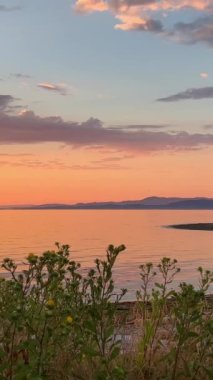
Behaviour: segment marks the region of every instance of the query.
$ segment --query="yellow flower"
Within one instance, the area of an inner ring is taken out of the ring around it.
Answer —
[[[49,308],[53,308],[55,305],[55,303],[53,299],[49,299],[47,302],[47,307]]]
[[[72,316],[67,316],[66,321],[67,324],[72,324],[73,320]]]

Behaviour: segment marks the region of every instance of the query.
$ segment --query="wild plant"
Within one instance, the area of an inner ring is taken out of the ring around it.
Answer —
[[[94,358],[99,358],[98,367],[95,371],[94,375],[94,379],[108,379],[115,380],[124,378],[124,373],[121,367],[113,365],[114,362],[120,353],[120,341],[116,338],[115,327],[117,308],[118,304],[126,293],[124,288],[119,295],[115,295],[114,290],[114,282],[112,276],[112,270],[118,255],[126,248],[122,245],[117,247],[110,245],[107,250],[106,260],[95,259],[96,268],[91,270],[90,269],[88,276],[85,280],[85,284],[88,292],[87,307],[87,319],[85,322],[85,327],[88,332],[88,343],[85,347],[85,355],[90,358],[92,365]]]
[[[213,361],[213,309],[210,297],[205,295],[212,290],[213,275],[211,271],[198,268],[200,277],[198,290],[191,284],[182,283],[174,291],[172,282],[179,270],[176,259],[163,258],[156,267],[151,263],[140,265],[141,289],[137,293],[137,312],[136,317],[140,324],[131,328],[137,329],[137,338],[130,351],[121,344],[121,331],[127,327],[120,325],[126,321],[121,314],[120,304],[126,292],[123,288],[118,294],[114,285],[113,269],[119,254],[126,248],[122,245],[117,247],[110,245],[103,260],[96,259],[94,268],[89,270],[83,277],[80,265],[71,259],[69,246],[56,243],[56,251],[46,251],[40,256],[31,253],[24,264],[24,269],[20,272],[16,264],[8,258],[3,261],[2,267],[8,274],[0,280],[0,380],[7,380],[180,380],[208,380],[213,379],[212,365]]]
[[[49,378],[54,362],[59,355],[60,351],[65,351],[67,373],[72,379],[82,378],[81,367],[83,361],[89,361],[92,371],[93,379],[123,379],[124,375],[121,368],[113,363],[119,354],[120,342],[115,339],[115,321],[116,305],[125,293],[125,289],[113,301],[114,285],[112,277],[112,270],[118,254],[124,250],[124,246],[115,247],[111,245],[107,251],[107,256],[105,261],[96,260],[95,269],[90,271],[85,279],[81,276],[79,264],[69,259],[69,246],[56,243],[57,251],[48,251],[39,256],[32,254],[27,257],[26,268],[19,274],[16,265],[11,259],[4,259],[2,266],[9,274],[11,278],[0,281],[0,335],[1,339],[0,354],[0,378],[12,380],[27,379],[36,380]]]
[[[165,314],[168,299],[173,296],[173,291],[168,289],[168,287],[172,282],[175,276],[180,270],[177,266],[177,261],[164,257],[157,267],[158,272],[152,268],[154,264],[150,263],[141,266],[141,277],[142,283],[141,287],[140,298],[142,301],[142,322],[143,320],[142,329],[143,331],[141,340],[139,342],[137,360],[137,367],[141,373],[145,373],[148,380],[152,375],[152,361],[159,344],[158,331],[161,326],[162,320]],[[153,284],[153,281],[156,275],[160,276],[161,281]],[[148,288],[152,284],[153,285],[151,292]],[[147,303],[149,301],[151,307],[147,308]]]
[[[207,292],[213,281],[213,272],[209,271],[204,271],[200,266],[198,269],[200,276],[200,288],[196,290],[192,284],[181,283],[179,289],[181,290],[174,292],[173,315],[175,323],[175,329],[173,346],[167,358],[170,365],[170,367],[168,379],[174,380],[181,377],[190,379],[192,380],[206,378],[213,379],[213,373],[212,367],[213,359],[213,330],[212,307],[210,310],[206,301],[205,293]]]

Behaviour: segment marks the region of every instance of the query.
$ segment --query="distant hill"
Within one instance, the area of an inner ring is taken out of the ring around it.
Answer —
[[[143,205],[155,206],[158,205],[167,205],[173,202],[179,202],[177,201],[188,199],[186,198],[169,198],[163,197],[151,196],[153,197],[148,197],[144,199],[141,201]]]
[[[213,199],[210,199],[203,198],[199,199],[191,199],[174,202],[168,205],[171,206],[169,207],[180,209],[213,209]]]
[[[13,209],[14,210],[51,210],[58,209],[56,210],[80,209],[87,210],[85,209],[110,210],[115,209],[126,210],[150,210],[154,209],[165,210],[213,210],[213,198],[203,198],[199,197],[195,198],[178,198],[170,197],[172,198],[158,197],[154,196],[139,200],[130,200],[118,202],[96,202],[88,203],[66,204],[46,204],[36,205],[0,206],[1,210]]]

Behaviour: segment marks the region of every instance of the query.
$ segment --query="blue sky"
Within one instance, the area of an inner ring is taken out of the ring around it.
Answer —
[[[67,119],[85,120],[91,116],[99,118],[107,123],[163,123],[177,125],[181,128],[195,128],[211,122],[211,99],[198,102],[195,107],[194,101],[181,102],[170,104],[162,104],[154,101],[158,98],[194,87],[211,86],[213,76],[212,49],[204,44],[196,44],[190,45],[179,44],[150,33],[135,31],[126,32],[114,29],[115,21],[110,13],[97,13],[81,15],[74,10],[74,2],[66,0],[43,0],[31,1],[8,0],[0,3],[10,6],[20,5],[22,9],[18,11],[0,13],[1,56],[0,69],[2,79],[1,86],[3,91],[21,99],[20,103],[28,106],[40,114],[45,115],[59,114]],[[57,94],[50,99],[50,94],[36,87],[38,82],[59,83],[64,83],[70,87],[70,95],[65,98]],[[33,77],[25,81],[9,76],[14,73],[23,73]],[[181,12],[181,20],[188,18],[192,11],[186,10]],[[208,72],[208,78],[204,79],[200,77],[200,72]],[[172,13],[173,19],[178,17]]]
[[[213,127],[212,114],[213,92],[213,0],[28,0],[0,0],[0,159],[0,203],[11,204],[17,203],[68,202],[104,200],[138,199],[149,195],[178,196],[212,196],[212,183]]]

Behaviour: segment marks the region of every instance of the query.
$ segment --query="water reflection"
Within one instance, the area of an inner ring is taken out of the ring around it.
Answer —
[[[175,211],[113,210],[94,210],[68,210],[64,211],[54,210],[29,211],[0,211],[0,237],[1,241],[0,252],[0,260],[8,256],[21,263],[29,252],[40,253],[48,249],[52,249],[55,241],[71,245],[72,258],[80,262],[84,268],[92,267],[95,257],[104,257],[106,247],[110,244],[118,245],[124,243],[127,248],[119,257],[115,270],[115,276],[118,287],[127,287],[132,295],[139,286],[139,265],[148,261],[158,262],[164,255],[178,260],[182,270],[178,277],[178,281],[186,280],[196,284],[197,278],[196,268],[200,265],[211,270],[213,266],[213,233],[206,231],[192,231],[162,228],[162,226],[175,224],[204,222],[210,224],[213,220],[213,211]]]

